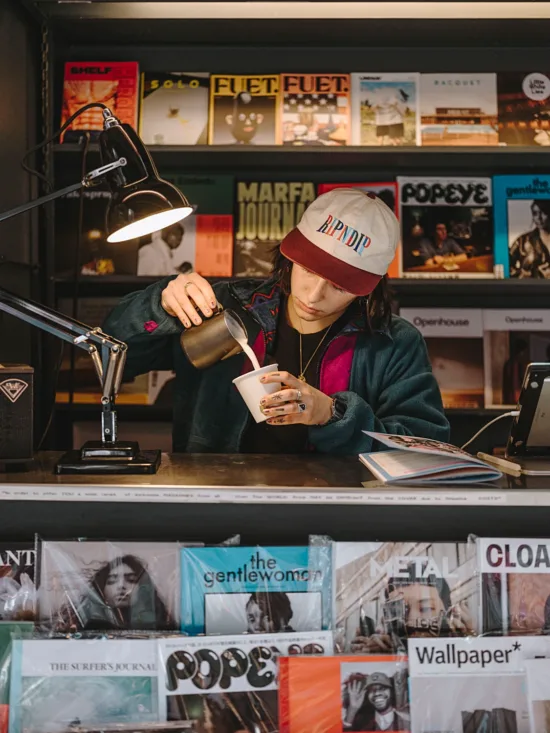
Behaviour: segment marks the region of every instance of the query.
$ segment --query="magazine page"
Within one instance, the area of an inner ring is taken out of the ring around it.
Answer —
[[[104,723],[137,723],[156,722],[160,721],[158,704],[156,640],[95,640],[53,639],[13,641],[12,674],[9,733],[60,733],[76,722],[81,725],[92,726]]]
[[[393,733],[410,733],[410,723],[407,658],[403,656],[340,656],[315,659],[304,657],[287,657],[280,660],[280,733],[343,733],[360,731],[366,733],[383,730]]]
[[[487,637],[455,639],[412,639],[409,643],[409,657],[412,733],[476,733],[481,730],[511,733],[529,733],[529,714],[525,683],[525,660],[537,656],[550,653],[550,639]]]
[[[39,604],[39,617],[43,625],[55,631],[106,630],[175,630],[180,627],[179,543],[71,541],[43,541],[42,545]]]
[[[398,177],[400,204],[400,218],[402,238],[402,276],[420,278],[494,278],[492,187],[491,179],[486,177]]]
[[[550,74],[538,71],[530,73],[505,71],[497,73],[499,144],[504,145],[535,146],[550,146]]]
[[[420,145],[420,117],[418,107],[419,85],[420,74],[413,72],[405,73],[355,73],[351,74],[352,92],[352,145],[389,146]]]
[[[430,359],[432,370],[440,388],[444,409],[477,409],[484,407],[484,375],[483,322],[481,309],[435,308],[400,308],[399,315],[414,325],[424,337]]]
[[[450,457],[457,461],[467,461],[473,464],[486,465],[480,460],[463,450],[453,445],[431,439],[413,436],[380,433],[369,431],[362,431],[389,448],[441,456]]]
[[[393,653],[397,650],[405,650],[409,639],[428,634],[432,637],[461,636],[475,634],[477,630],[476,613],[478,593],[475,546],[464,542],[435,543],[427,542],[335,542],[334,546],[335,588],[335,641],[339,651],[347,653]]]
[[[391,450],[393,451],[379,451],[367,454],[360,454],[359,459],[377,478],[386,483],[394,483],[407,482],[408,484],[429,482],[439,484],[446,482],[451,483],[472,483],[493,480],[501,477],[501,472],[490,466],[483,466],[461,462],[443,456]]]
[[[159,687],[159,709],[166,720],[196,720],[203,731],[209,722],[215,731],[242,731],[248,733],[278,733],[278,717],[279,657],[302,655],[327,655],[333,652],[332,632],[315,632],[303,634],[273,634],[254,636],[232,636],[168,639],[159,640],[159,667],[162,672]]]
[[[550,733],[550,659],[532,659],[525,662],[527,681],[527,689],[531,721],[531,729],[530,733]]]
[[[181,548],[182,631],[190,635],[296,632],[314,631],[331,628],[331,545],[292,547],[185,547]]]
[[[540,639],[542,635],[550,634],[550,540],[540,539],[477,538],[479,565],[481,580],[481,607],[483,623],[483,632],[488,633],[502,633],[510,635],[534,635]]]

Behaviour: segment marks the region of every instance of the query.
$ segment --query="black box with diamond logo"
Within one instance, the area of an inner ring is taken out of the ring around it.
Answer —
[[[14,364],[0,364],[0,462],[30,461],[33,456],[33,385],[34,369],[28,365]]]

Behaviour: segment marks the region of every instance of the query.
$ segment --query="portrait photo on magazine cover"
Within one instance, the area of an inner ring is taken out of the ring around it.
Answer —
[[[205,593],[205,633],[224,634],[302,632],[322,629],[322,596],[320,592],[267,592],[258,591],[250,593]]]
[[[43,542],[40,600],[40,617],[42,622],[57,631],[98,630],[179,630],[179,551],[176,543],[51,542]]]
[[[410,718],[408,688],[408,676],[406,664],[399,665],[394,662],[352,663],[344,662],[341,667],[342,709],[343,731],[352,733],[382,731],[392,731],[392,733],[410,733]]]
[[[522,279],[527,278],[550,278],[550,197],[541,199],[512,199],[507,201],[508,227],[508,239],[510,270],[510,277]]]

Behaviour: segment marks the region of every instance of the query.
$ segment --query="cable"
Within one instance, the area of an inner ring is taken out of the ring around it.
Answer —
[[[519,416],[520,412],[519,410],[515,410],[500,415],[490,421],[474,434],[474,436],[468,440],[465,444],[461,446],[461,449],[464,450],[483,432],[490,426],[500,420],[506,417],[515,417]]]

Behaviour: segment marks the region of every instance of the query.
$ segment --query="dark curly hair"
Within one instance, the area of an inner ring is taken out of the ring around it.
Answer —
[[[390,328],[392,313],[392,295],[387,276],[383,276],[378,284],[369,296],[356,298],[356,315],[362,318],[369,332]],[[280,244],[272,250],[273,264],[272,276],[278,280],[285,295],[290,295],[290,277],[293,263],[280,252]]]

